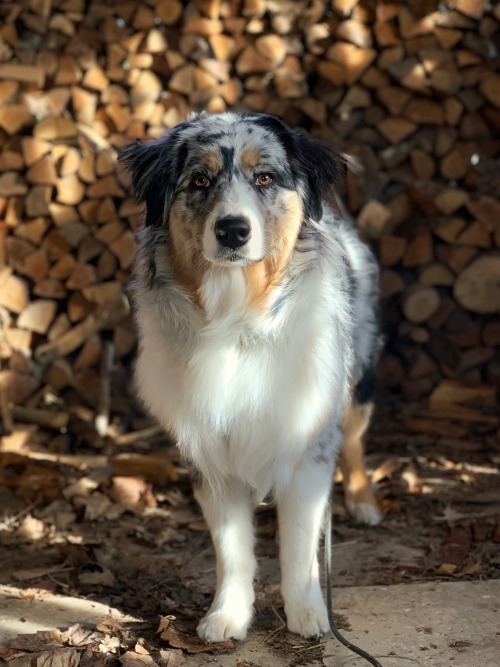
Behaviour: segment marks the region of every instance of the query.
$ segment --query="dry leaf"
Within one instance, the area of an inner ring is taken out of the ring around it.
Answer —
[[[51,651],[43,651],[39,653],[26,655],[15,658],[9,661],[9,667],[78,667],[80,660],[80,655],[75,648],[62,648]]]
[[[112,614],[108,614],[96,627],[97,630],[106,634],[122,634],[125,630],[123,626],[120,621],[112,616]]]
[[[168,643],[171,647],[181,649],[191,654],[204,653],[216,653],[232,651],[237,647],[232,639],[221,643],[207,644],[196,635],[196,622],[181,621],[172,619],[169,623],[164,623],[165,626],[160,635],[160,638]]]
[[[134,652],[143,655],[149,655],[150,651],[142,644],[138,642],[137,642],[134,647]]]
[[[454,574],[457,568],[458,567],[454,564],[448,563],[443,563],[435,570],[435,574],[439,576],[450,576]]]
[[[114,476],[111,481],[112,485],[109,494],[113,501],[122,505],[129,510],[140,513],[147,507],[156,507],[157,504],[151,490],[151,485],[146,482],[143,478],[135,477],[124,477]]]
[[[183,652],[179,649],[172,649],[168,650],[160,650],[159,665],[161,667],[182,667],[187,664],[187,660],[184,656]]]
[[[120,657],[120,661],[123,667],[158,667],[158,663],[156,663],[150,655],[139,654],[133,651],[128,651]]]
[[[0,647],[0,660],[7,660],[20,652],[16,649],[6,648]]]
[[[456,577],[461,577],[479,572],[482,568],[482,563],[478,561],[477,561],[466,567],[462,570],[454,575]]]
[[[29,541],[35,541],[41,539],[44,535],[46,531],[46,527],[43,521],[35,518],[30,514],[29,514],[20,521],[17,531],[17,535],[22,538]]]
[[[75,498],[74,504],[77,506],[85,506],[85,521],[92,521],[100,519],[113,520],[118,518],[126,509],[113,503],[106,495],[95,491],[90,497],[84,498]]]
[[[120,647],[121,642],[118,637],[105,636],[102,640],[99,645],[99,651],[102,653],[116,653]]]

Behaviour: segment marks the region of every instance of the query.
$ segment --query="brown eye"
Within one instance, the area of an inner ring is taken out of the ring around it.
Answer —
[[[268,174],[264,173],[257,176],[256,181],[256,185],[263,187],[270,185],[273,181],[272,177]]]
[[[199,188],[205,188],[210,187],[211,183],[208,178],[200,174],[199,174],[194,177],[192,181],[193,185],[194,185]]]

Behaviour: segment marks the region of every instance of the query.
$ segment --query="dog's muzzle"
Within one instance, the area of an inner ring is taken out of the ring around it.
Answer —
[[[251,235],[251,229],[249,221],[244,217],[227,216],[215,222],[215,235],[219,244],[224,247],[232,249],[240,248],[247,243]]]

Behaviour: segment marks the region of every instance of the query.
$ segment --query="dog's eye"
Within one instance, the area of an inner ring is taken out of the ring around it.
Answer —
[[[192,183],[195,187],[202,188],[206,188],[210,186],[211,184],[210,180],[206,177],[200,174],[198,174],[193,178]]]
[[[256,181],[256,185],[263,187],[265,187],[269,185],[273,182],[273,180],[270,174],[265,173],[257,176]]]

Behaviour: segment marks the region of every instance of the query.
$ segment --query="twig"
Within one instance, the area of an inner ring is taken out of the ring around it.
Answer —
[[[63,588],[69,588],[70,586],[71,585],[62,582],[55,578],[52,574],[48,573],[47,575],[49,579],[53,581],[55,583]]]
[[[139,430],[117,436],[115,439],[115,444],[123,446],[125,445],[134,444],[140,440],[146,440],[161,434],[166,434],[163,428],[159,425],[154,425]]]
[[[12,414],[17,421],[34,424],[55,430],[59,430],[67,426],[69,419],[68,413],[60,411],[53,411],[21,406],[14,406],[12,410]]]
[[[271,603],[271,607],[274,613],[282,624],[283,627],[287,626],[286,625],[285,621],[283,619],[278,613],[277,611]]]
[[[7,529],[15,523],[21,518],[29,513],[33,509],[40,504],[42,498],[38,498],[16,514],[0,523],[0,531]]]
[[[278,613],[272,604],[271,603],[271,607],[274,613],[277,617],[279,620],[281,624],[281,626],[273,630],[262,640],[261,644],[262,644],[266,643],[269,639],[280,632],[285,628],[286,628],[286,624],[279,614]]]

